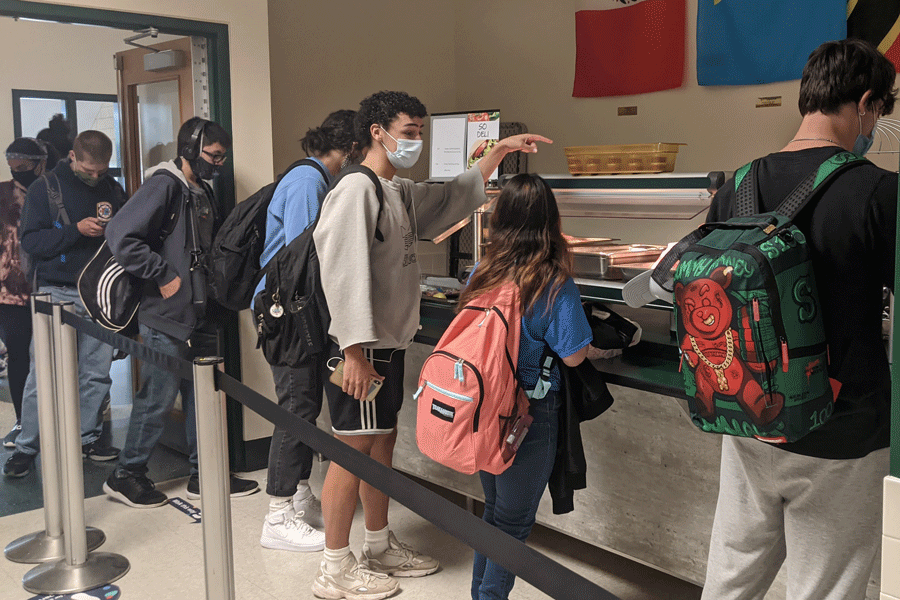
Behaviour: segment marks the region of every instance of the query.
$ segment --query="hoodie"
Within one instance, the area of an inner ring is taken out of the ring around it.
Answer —
[[[185,342],[205,316],[203,310],[194,307],[190,275],[192,241],[190,208],[192,201],[197,208],[198,223],[201,231],[201,249],[206,253],[210,250],[212,236],[220,224],[219,215],[211,188],[203,181],[200,187],[190,185],[176,162],[168,161],[146,171],[144,183],[106,227],[106,236],[111,252],[126,271],[145,280],[144,293],[139,312],[139,319],[142,324]],[[167,299],[162,298],[159,288],[173,281],[177,277],[181,278],[181,286],[173,296]],[[163,230],[173,219],[175,224],[168,236],[162,239]]]
[[[41,177],[29,187],[21,216],[20,232],[21,247],[29,256],[33,266],[37,271],[38,285],[75,287],[80,273],[102,244],[103,237],[91,237],[81,234],[77,227],[78,222],[85,218],[98,216],[98,205],[107,202],[114,213],[121,208],[125,195],[120,185],[109,175],[104,175],[96,187],[89,186],[76,177],[71,167],[71,160],[62,160],[52,171],[58,180],[63,205],[69,218],[70,224],[63,223],[56,205],[48,197],[46,179]]]

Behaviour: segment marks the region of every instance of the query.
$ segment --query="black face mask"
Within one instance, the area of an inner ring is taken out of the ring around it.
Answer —
[[[219,165],[215,165],[201,158],[188,161],[192,171],[197,178],[206,180],[210,180],[219,173],[220,167]]]
[[[38,179],[38,175],[33,171],[18,171],[11,173],[14,180],[27,189],[32,183]]]

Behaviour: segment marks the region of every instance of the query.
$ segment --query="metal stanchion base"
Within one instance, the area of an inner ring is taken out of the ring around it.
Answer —
[[[21,537],[7,545],[4,552],[7,559],[15,563],[37,564],[60,560],[65,557],[64,540],[63,536],[53,537],[48,536],[45,531],[41,531]],[[99,548],[105,541],[105,535],[101,530],[91,527],[86,527],[87,548],[89,552]]]
[[[34,568],[23,577],[23,586],[25,590],[38,594],[71,594],[94,589],[118,580],[130,570],[130,564],[126,558],[117,554],[96,552],[88,555],[84,565],[69,565],[65,560],[40,565]]]

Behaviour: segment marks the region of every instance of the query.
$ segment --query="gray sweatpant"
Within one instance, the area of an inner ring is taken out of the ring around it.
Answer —
[[[725,436],[723,440],[720,486],[702,600],[762,600],[784,561],[787,568],[787,600],[864,600],[875,556],[881,541],[883,480],[889,474],[889,449],[878,450],[861,459],[845,460],[820,459],[790,453],[756,440]]]

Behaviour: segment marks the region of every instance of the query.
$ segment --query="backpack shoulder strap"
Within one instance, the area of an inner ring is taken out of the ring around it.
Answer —
[[[822,190],[838,175],[847,169],[865,164],[870,164],[868,160],[856,154],[849,152],[842,152],[833,156],[827,160],[801,182],[778,206],[775,212],[792,220],[796,217],[817,193]]]
[[[376,195],[379,202],[379,208],[376,223],[375,237],[379,242],[384,242],[384,237],[377,224],[380,219],[383,210],[384,198],[382,186],[378,177],[370,168],[360,164],[356,164],[347,167],[337,176],[331,184],[328,190],[329,192],[335,188],[341,179],[350,174],[355,173],[363,173],[370,179],[375,187]],[[316,221],[318,223],[318,215]],[[319,215],[322,215],[320,210]]]
[[[181,211],[180,208],[180,201],[183,197],[183,189],[184,183],[173,173],[167,170],[159,170],[154,172],[151,176],[166,176],[178,184],[176,188],[176,194],[171,198],[166,206],[166,214],[160,232],[159,243],[162,243],[174,230],[180,218]]]
[[[316,169],[322,176],[327,184],[329,178],[327,173],[320,163],[310,158],[305,158],[294,162],[281,174],[277,177],[276,183],[281,181],[287,174],[297,167],[302,166],[310,166]]]
[[[56,207],[60,219],[64,225],[70,225],[71,222],[63,203],[61,189],[57,175],[51,171],[43,176],[47,189],[48,200],[52,203],[51,208]]]
[[[755,214],[759,212],[759,204],[755,184],[758,167],[757,160],[745,165],[736,171],[734,175],[735,189],[735,205],[733,215],[737,217],[748,216]]]

